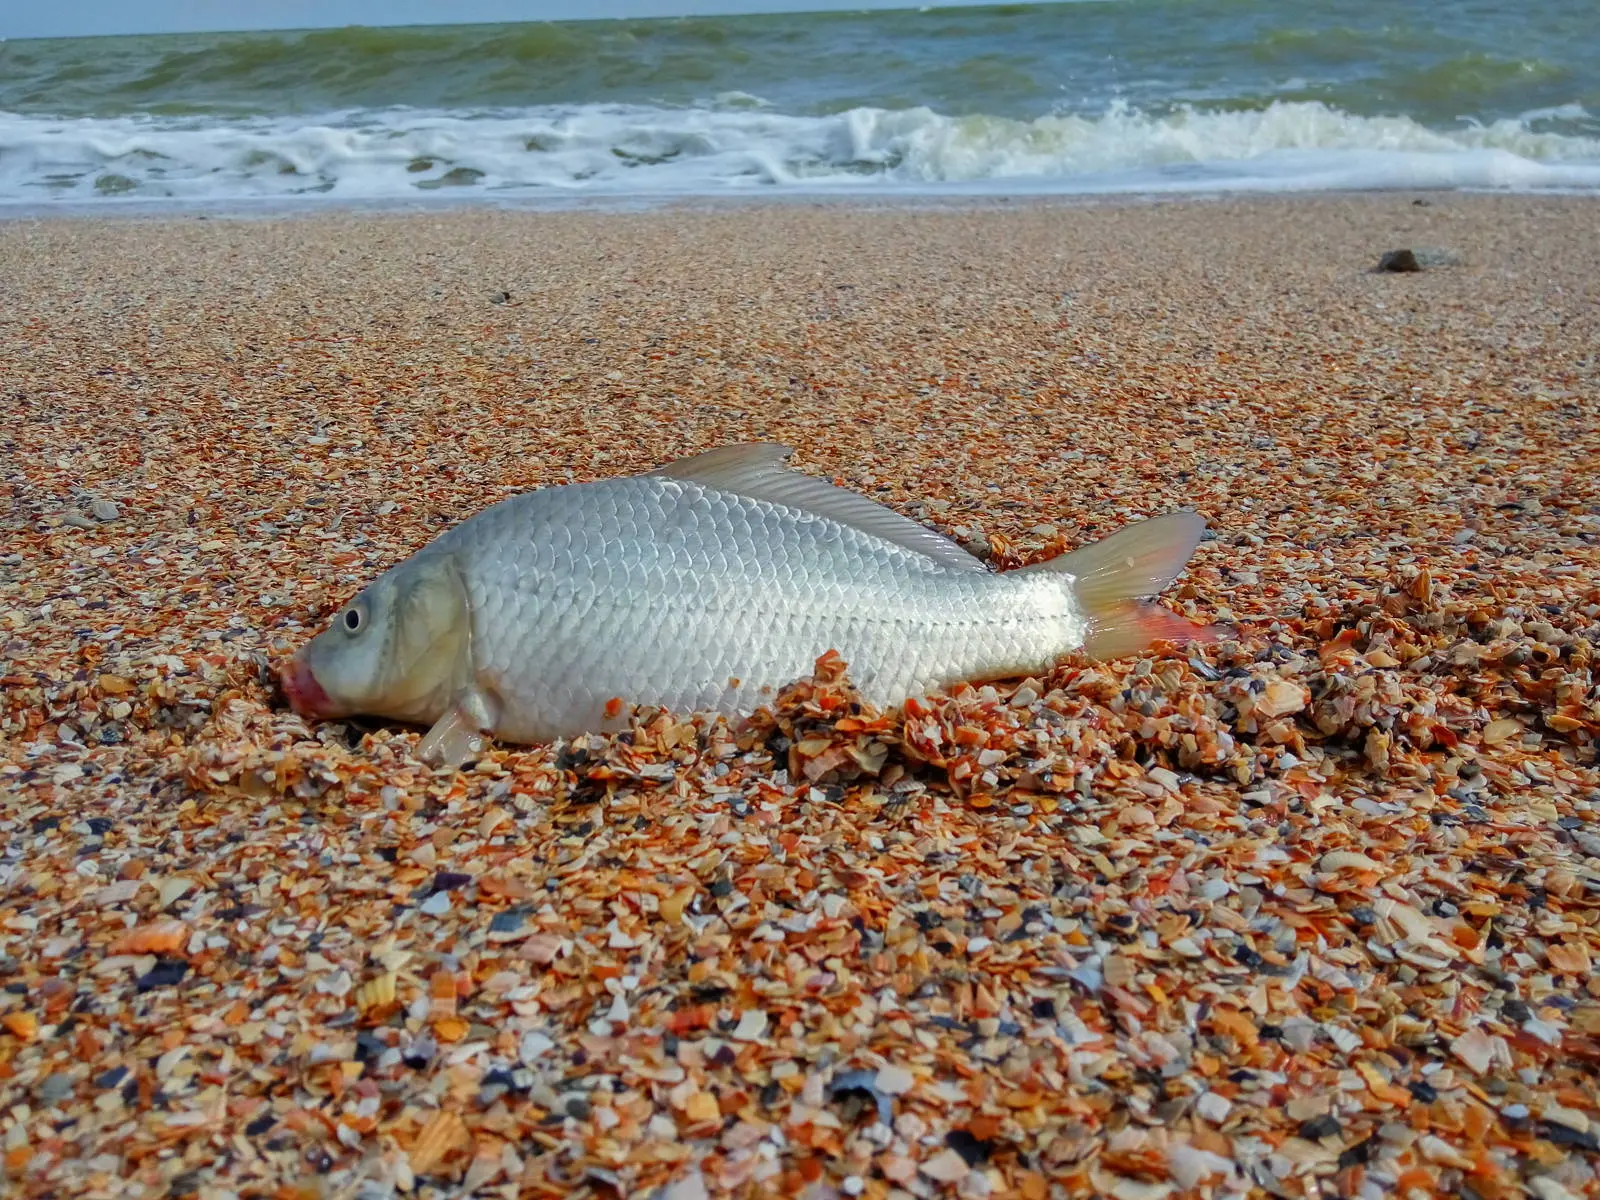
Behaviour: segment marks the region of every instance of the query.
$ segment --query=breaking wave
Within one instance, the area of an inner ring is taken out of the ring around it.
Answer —
[[[681,108],[623,104],[554,105],[488,110],[360,109],[306,116],[204,117],[155,115],[68,118],[0,113],[0,203],[111,199],[227,201],[325,196],[355,202],[439,196],[511,199],[557,194],[638,195],[703,194],[742,189],[940,191],[1073,193],[1431,188],[1600,190],[1600,138],[1564,131],[1590,125],[1590,115],[1576,106],[1440,130],[1403,116],[1360,116],[1317,101],[1278,101],[1253,109],[1213,112],[1184,106],[1153,114],[1119,103],[1096,116],[946,116],[927,107],[856,107],[830,115],[790,115],[744,93],[730,93],[707,105]]]

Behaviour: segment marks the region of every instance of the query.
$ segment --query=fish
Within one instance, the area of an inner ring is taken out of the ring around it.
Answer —
[[[281,668],[279,682],[290,707],[307,719],[376,717],[428,727],[417,749],[424,761],[457,766],[481,755],[489,740],[535,745],[623,728],[631,707],[655,707],[681,713],[750,714],[831,651],[841,656],[861,697],[883,710],[952,685],[1044,673],[1074,650],[1103,660],[1140,652],[1158,640],[1204,640],[1207,630],[1150,601],[1182,572],[1206,530],[1202,516],[1182,509],[1126,526],[1101,541],[1015,570],[997,571],[943,534],[860,494],[790,467],[787,446],[758,442],[724,446],[638,474],[538,489],[499,501],[454,526],[368,584]]]

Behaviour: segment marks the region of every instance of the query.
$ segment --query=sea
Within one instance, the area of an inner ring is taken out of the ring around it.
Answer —
[[[0,207],[429,202],[536,204],[566,200],[733,195],[1072,195],[1319,191],[1352,189],[1600,192],[1600,9],[1595,0],[1257,2],[1253,0],[1084,0],[1045,4],[654,19],[14,40],[0,42]]]

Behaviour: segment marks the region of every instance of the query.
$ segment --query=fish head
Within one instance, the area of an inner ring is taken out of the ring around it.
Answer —
[[[464,679],[470,678],[470,615],[465,588],[451,558],[442,554],[411,558],[380,577],[339,610],[328,627],[306,644],[280,672],[280,684],[292,708],[303,716],[325,719],[363,714],[429,724],[443,711]]]

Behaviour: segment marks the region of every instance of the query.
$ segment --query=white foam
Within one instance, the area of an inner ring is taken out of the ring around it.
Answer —
[[[320,195],[351,200],[382,200],[429,195],[512,197],[531,194],[703,194],[743,188],[1068,193],[1443,188],[1600,190],[1600,139],[1540,130],[1540,120],[1587,117],[1572,107],[1440,132],[1403,117],[1358,117],[1318,103],[1280,102],[1258,111],[1208,112],[1182,109],[1157,117],[1119,106],[1096,118],[1060,114],[1027,121],[982,116],[953,118],[929,110],[860,108],[824,117],[785,116],[742,94],[722,96],[714,107],[677,109],[596,105],[469,113],[390,109],[324,114],[313,118],[233,120],[186,118],[47,119],[0,113],[0,203],[134,199],[241,200]]]

